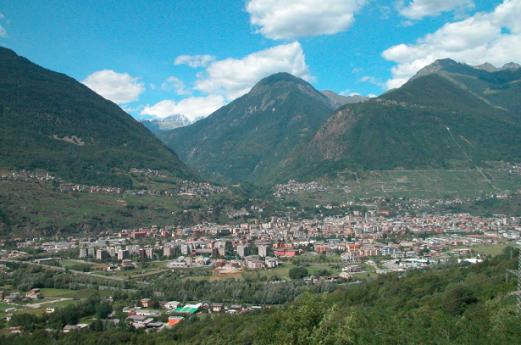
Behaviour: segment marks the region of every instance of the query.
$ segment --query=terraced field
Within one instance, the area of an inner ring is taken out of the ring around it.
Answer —
[[[499,194],[509,191],[516,191],[521,189],[521,175],[512,173],[503,168],[497,169],[490,168],[486,169],[421,170],[402,170],[376,171],[360,173],[345,173],[334,179],[326,179],[320,180],[321,184],[328,188],[325,192],[302,192],[287,196],[286,199],[299,201],[305,204],[315,204],[319,202],[342,202],[365,198],[384,197],[408,197],[432,199],[445,198],[470,198],[488,195],[492,193]]]

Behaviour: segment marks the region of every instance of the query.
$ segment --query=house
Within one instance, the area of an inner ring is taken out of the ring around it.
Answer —
[[[220,303],[212,303],[210,307],[210,311],[213,312],[219,313],[222,312],[223,308],[224,308],[224,304]]]
[[[275,268],[277,267],[279,263],[277,258],[267,257],[265,259],[265,264],[267,268]]]
[[[260,260],[258,256],[249,256],[245,259],[246,267],[249,269],[261,269],[265,267],[265,266],[264,262]]]
[[[297,255],[298,251],[294,249],[284,248],[280,248],[282,249],[274,249],[273,252],[275,256],[280,257],[294,257]]]
[[[20,300],[21,298],[20,294],[16,292],[12,292],[4,298],[4,301],[7,303],[12,303]]]
[[[169,301],[164,304],[164,308],[170,310],[175,310],[180,304],[180,302],[174,301]]]
[[[26,298],[33,299],[37,299],[42,298],[42,292],[41,294],[40,289],[32,289],[28,291],[27,292],[25,295]]]
[[[81,323],[82,324],[70,325],[65,325],[63,329],[63,333],[69,333],[73,331],[78,331],[87,330],[89,325]]]
[[[168,328],[172,328],[181,323],[182,321],[183,323],[184,318],[179,316],[169,316],[168,319],[166,326]]]
[[[21,334],[22,332],[22,326],[15,326],[13,327],[9,327],[8,329],[11,334]]]
[[[140,300],[140,304],[145,308],[149,308],[152,307],[153,303],[153,301],[149,298],[143,298]]]

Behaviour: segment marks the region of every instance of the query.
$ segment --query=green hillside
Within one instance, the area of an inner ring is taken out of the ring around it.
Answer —
[[[166,147],[143,126],[113,103],[103,98],[82,84],[65,75],[45,69],[5,48],[0,48],[0,120],[2,124],[0,131],[0,168],[11,169],[43,169],[68,181],[90,184],[130,187],[131,180],[127,175],[130,168],[147,168],[167,171],[179,177],[190,178],[191,174],[174,152]]]
[[[164,141],[177,152],[186,163],[206,175],[225,180],[258,182],[263,181],[280,162],[298,145],[308,141],[333,110],[332,106],[328,98],[316,90],[308,83],[287,73],[279,73],[266,78],[259,82],[250,92],[217,111],[206,118],[186,127],[175,129],[163,137]]]
[[[347,105],[339,110],[319,129],[310,142],[297,149],[281,166],[275,176],[281,181],[291,178],[314,178],[325,175],[333,175],[345,169],[360,170],[419,169],[482,166],[488,161],[521,161],[521,122],[515,106],[507,109],[507,100],[514,105],[516,101],[507,94],[498,95],[503,91],[496,89],[495,99],[504,100],[500,105],[495,103],[476,92],[470,91],[467,86],[455,80],[452,73],[443,70],[429,73],[423,72],[400,88],[389,92],[380,97],[361,104]],[[491,79],[516,79],[520,70],[489,72],[477,71]],[[467,70],[476,71],[472,67],[464,65],[460,74]],[[482,77],[478,83],[486,83]],[[509,78],[504,77],[505,73],[509,74]]]

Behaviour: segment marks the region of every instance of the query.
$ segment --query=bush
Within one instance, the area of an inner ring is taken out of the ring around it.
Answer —
[[[289,272],[289,277],[294,280],[297,279],[301,279],[308,276],[309,274],[308,270],[304,267],[298,266],[300,267],[295,267],[290,269]]]

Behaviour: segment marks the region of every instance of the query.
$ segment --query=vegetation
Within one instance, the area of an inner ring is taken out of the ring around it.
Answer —
[[[348,169],[359,171],[403,169],[445,169],[450,168],[484,166],[486,161],[505,161],[516,162],[521,160],[521,154],[516,148],[521,145],[521,124],[514,110],[501,108],[476,95],[444,75],[436,73],[419,77],[410,81],[399,89],[391,91],[378,98],[359,104],[347,105],[336,112],[319,130],[310,142],[294,152],[286,164],[282,166],[276,175],[281,180],[290,178],[309,179],[332,174]]]
[[[411,272],[405,275],[393,274],[382,276],[368,282],[339,288],[334,292],[322,294],[307,294],[288,305],[246,315],[228,316],[195,317],[184,322],[173,330],[151,334],[123,329],[107,329],[102,333],[95,331],[62,335],[35,330],[33,334],[0,337],[0,342],[17,345],[33,343],[44,344],[156,344],[370,344],[516,344],[521,334],[521,325],[512,292],[516,289],[516,279],[507,275],[508,270],[516,267],[516,252],[512,259],[509,248],[503,254],[476,265],[440,267],[426,271]],[[81,310],[88,310],[95,316],[97,307],[92,308],[87,304]],[[41,325],[43,321],[31,318],[32,325]]]
[[[181,158],[191,166],[212,177],[227,180],[257,182],[264,181],[269,172],[283,160],[296,146],[307,141],[327,118],[334,109],[326,97],[306,82],[286,73],[278,73],[262,80],[247,94],[239,98],[206,118],[186,127],[175,129],[161,136],[164,142],[179,154]]]
[[[69,181],[95,185],[129,187],[133,184],[128,174],[129,168],[147,168],[159,170],[166,170],[179,177],[192,178],[191,174],[186,167],[173,152],[160,143],[146,128],[133,119],[116,105],[98,95],[79,82],[62,74],[50,71],[34,64],[6,48],[0,48],[0,120],[3,124],[0,128],[0,167],[4,168],[33,170],[42,169]]]
[[[294,267],[289,270],[289,277],[292,279],[301,279],[307,277],[309,274],[308,270],[305,267],[299,266],[295,267]]]

